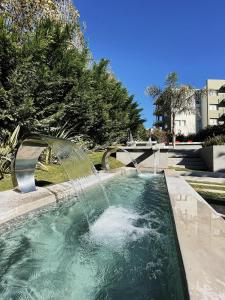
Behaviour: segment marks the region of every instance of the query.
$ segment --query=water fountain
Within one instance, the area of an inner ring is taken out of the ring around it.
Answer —
[[[159,165],[160,153],[160,146],[161,145],[157,144],[153,147],[152,147],[154,155],[154,174],[155,176],[158,172]]]
[[[129,128],[128,132],[127,145],[130,146],[135,146],[136,144],[133,137],[131,130]]]
[[[152,140],[150,135],[148,142],[149,143],[149,147],[152,147]]]
[[[108,160],[111,154],[117,152],[118,150],[127,153],[137,172],[139,175],[141,172],[141,171],[136,160],[131,156],[130,152],[123,148],[119,146],[114,146],[116,147],[111,147],[107,149],[102,158],[102,166],[104,170],[108,170],[110,169],[109,162]]]
[[[103,205],[108,207],[109,203],[107,195],[101,182],[98,174],[94,166],[84,151],[76,146],[75,144],[68,140],[36,134],[28,137],[23,141],[18,149],[14,163],[12,175],[14,187],[16,187],[23,193],[31,192],[36,190],[35,179],[34,173],[38,159],[42,152],[48,147],[50,147],[62,166],[65,173],[73,189],[75,194],[82,203],[86,197],[85,194],[85,189],[91,181],[96,181],[96,188],[99,192],[104,194],[105,204]],[[83,211],[89,224],[93,220],[92,216],[96,214],[95,213],[92,207],[91,202],[86,200],[86,205],[83,205]]]
[[[173,300],[175,294],[179,300],[187,300],[183,296],[182,282],[186,283],[182,272],[183,268],[177,247],[176,234],[170,209],[170,203],[167,190],[163,176],[153,176],[153,178],[140,178],[136,176],[118,176],[107,183],[111,204],[110,208],[99,207],[105,201],[94,193],[95,188],[88,190],[85,196],[90,199],[96,216],[90,213],[85,201],[83,206],[81,201],[63,201],[39,213],[35,213],[18,221],[14,229],[1,234],[0,269],[1,282],[0,287],[0,299],[84,299],[88,300],[104,298],[113,299],[139,299],[148,300],[150,295],[155,299],[162,299]],[[60,140],[55,146],[54,151],[58,151],[60,158],[73,170],[75,165],[73,158],[70,161],[70,144],[61,149]],[[77,169],[81,160],[82,164],[87,163],[82,159],[83,153],[78,148],[73,155],[77,157]],[[90,226],[84,221],[83,208],[88,215]],[[34,143],[38,141],[33,139],[29,144],[35,151]],[[83,175],[82,184],[86,181],[85,176]],[[23,162],[25,166],[26,155]]]

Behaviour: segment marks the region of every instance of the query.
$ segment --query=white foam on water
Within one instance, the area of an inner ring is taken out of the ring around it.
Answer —
[[[150,178],[155,177],[160,175],[161,174],[147,173],[140,173],[139,172],[138,177],[143,178]]]
[[[138,227],[134,224],[137,220],[143,217],[131,210],[121,207],[111,206],[106,209],[102,215],[90,226],[89,239],[93,242],[99,244],[103,244],[109,246],[117,247],[117,249],[123,247],[127,243],[138,240],[150,232],[150,229],[145,227]]]

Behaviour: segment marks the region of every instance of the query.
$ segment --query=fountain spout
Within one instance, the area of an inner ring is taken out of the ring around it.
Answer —
[[[125,149],[122,148],[122,147],[116,146],[118,147],[109,147],[105,152],[102,158],[102,167],[104,170],[108,170],[110,169],[109,162],[108,160],[111,154],[116,152],[118,151],[122,151],[128,154],[129,157],[131,162],[132,162],[137,172],[138,173],[140,174],[141,172],[137,162],[131,155],[130,152]]]
[[[79,170],[79,177],[87,176],[94,174],[93,169],[94,167],[92,163],[83,157],[81,160],[80,153],[84,151],[79,148],[72,142],[68,140],[47,136],[39,134],[35,134],[28,137],[24,139],[17,151],[14,162],[12,168],[12,179],[14,187],[18,187],[19,190],[23,193],[31,192],[36,190],[34,172],[35,174],[36,165],[40,156],[44,149],[50,147],[55,155],[58,159],[62,166],[69,180],[73,180],[77,177],[77,173]]]

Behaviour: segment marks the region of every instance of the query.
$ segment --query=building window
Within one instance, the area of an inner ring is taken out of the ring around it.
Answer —
[[[209,125],[218,125],[218,119],[214,118],[210,118],[209,123]]]
[[[209,96],[216,96],[217,95],[217,91],[213,90],[211,90],[208,92]]]
[[[218,105],[214,104],[210,104],[209,106],[209,110],[215,110],[213,111],[218,110]]]
[[[186,120],[175,120],[176,127],[177,126],[186,126]]]

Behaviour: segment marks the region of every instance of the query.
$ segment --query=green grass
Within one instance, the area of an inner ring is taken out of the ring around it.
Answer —
[[[215,201],[219,201],[224,202],[225,205],[225,195],[220,193],[212,192],[197,190],[196,190],[206,201],[210,202]]]
[[[90,158],[94,165],[100,165],[102,160],[102,157],[104,153],[105,152],[102,151],[98,152],[94,152],[90,154],[89,153],[89,158]],[[122,167],[125,165],[121,163],[121,162],[117,160],[113,157],[109,157],[109,164],[111,169],[113,169],[117,168]]]
[[[196,184],[191,184],[191,186],[195,189],[201,190],[203,189],[218,190],[225,191],[225,186],[220,186],[206,185],[208,186],[204,185]]]
[[[4,179],[0,180],[0,191],[2,191],[12,189],[11,175],[7,174],[4,176]]]
[[[224,186],[225,188],[225,184],[223,183],[217,183],[209,181],[204,181],[190,180],[186,180],[188,183],[193,184],[199,184],[197,183],[202,184],[200,183],[205,184],[211,185]]]
[[[176,166],[178,167],[169,166],[169,169],[174,169],[176,171],[180,171],[195,172],[203,173],[207,172],[208,174],[209,171],[200,170],[190,169],[183,167]]]
[[[193,181],[188,181],[188,182],[195,190],[197,192],[207,201],[210,202],[216,201],[214,202],[220,202],[220,201],[225,203],[225,193],[219,193],[216,191],[220,190],[224,190],[225,192],[225,185],[219,184],[218,185],[220,186],[212,186],[212,183],[210,182],[203,182],[208,184],[208,186],[202,185],[193,184]],[[207,191],[206,189],[210,189],[211,191]],[[215,192],[213,191],[212,190],[215,190]],[[194,183],[196,183],[195,180]]]
[[[63,182],[68,180],[67,176],[65,174],[61,165],[52,164],[47,166],[48,170],[49,171],[36,170],[35,175],[35,177],[37,181],[37,185],[39,186],[43,186]],[[4,177],[4,179],[0,180],[0,191],[3,191],[8,190],[13,188],[13,186],[11,180],[11,175],[7,174]],[[101,164],[102,157],[104,152],[95,152],[87,155],[89,156],[89,157],[95,166],[99,167]],[[110,156],[109,160],[110,168],[114,169],[117,168],[124,166],[121,162]],[[81,175],[81,171],[81,170],[77,169],[77,174],[75,173],[75,177],[78,176],[77,177]],[[86,171],[82,169],[83,173]]]
[[[62,182],[68,180],[61,165],[51,164],[53,165],[47,165],[48,171],[36,170],[35,173],[35,177],[38,183],[39,181],[41,186],[41,181],[45,181],[50,183],[53,184]]]

